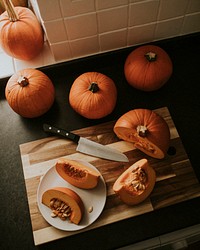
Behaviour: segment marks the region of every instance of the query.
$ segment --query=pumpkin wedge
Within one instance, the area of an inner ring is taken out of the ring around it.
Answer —
[[[42,198],[42,203],[52,209],[52,213],[51,216],[54,217],[59,217],[63,220],[66,220],[68,217],[71,222],[75,224],[79,224],[83,216],[84,212],[84,206],[82,200],[78,194],[74,191],[68,188],[62,187],[55,187],[53,188],[48,190],[43,193]]]
[[[147,159],[141,159],[132,165],[125,171],[123,172],[115,182],[113,186],[113,189],[115,193],[119,195],[120,199],[125,203],[129,205],[135,205],[140,203],[146,199],[149,196],[153,189],[155,184],[156,179],[156,175],[154,170],[148,163]]]
[[[153,111],[148,109],[136,109],[129,111],[120,117],[116,122],[114,126],[114,131],[119,138],[129,142],[133,142],[135,147],[142,151],[146,154],[154,158],[160,159],[164,158],[166,154],[169,147],[170,139],[170,131],[168,125],[164,119],[159,115]]]
[[[81,163],[76,161],[62,158],[61,158],[57,161],[56,165],[56,169],[59,175],[70,184],[79,188],[86,189],[91,189],[96,187],[98,183],[100,176],[100,174],[96,171]]]

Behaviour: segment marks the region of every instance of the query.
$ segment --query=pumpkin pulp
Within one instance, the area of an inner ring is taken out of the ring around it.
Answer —
[[[159,115],[152,111],[147,109],[136,109],[128,112],[123,115],[119,118],[115,124],[114,129],[115,134],[121,139],[126,141],[133,142],[135,147],[152,157],[160,159],[164,158],[167,151],[169,147],[170,137],[170,131],[168,125],[164,119]]]
[[[75,224],[79,224],[83,216],[84,212],[84,205],[82,200],[80,196],[74,191],[68,188],[62,187],[54,187],[52,188],[47,190],[43,193],[42,198],[42,203],[50,208],[56,209],[54,208],[56,207],[52,207],[52,201],[58,201],[62,203],[63,203],[70,208],[70,213],[69,218],[71,222]],[[61,207],[57,206],[56,210],[59,212],[61,212],[59,208]]]
[[[96,187],[99,181],[100,176],[98,172],[74,160],[64,159],[66,158],[59,158],[55,166],[57,173],[66,181],[72,185],[83,189],[92,189]]]
[[[115,182],[113,186],[113,189],[116,194],[119,195],[120,199],[125,203],[129,205],[135,205],[140,203],[146,199],[151,193],[153,190],[155,184],[156,178],[156,174],[154,170],[149,164],[147,160],[148,159],[142,159],[138,161],[137,161],[122,173]]]

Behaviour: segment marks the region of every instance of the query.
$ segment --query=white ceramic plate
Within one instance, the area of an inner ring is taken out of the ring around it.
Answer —
[[[104,207],[106,200],[106,185],[101,173],[100,176],[99,182],[96,188],[90,190],[86,190],[75,187],[67,182],[59,176],[54,166],[49,169],[41,179],[38,187],[37,194],[37,201],[39,209],[42,215],[47,222],[56,228],[67,231],[73,231],[82,229],[92,224],[100,215]],[[66,187],[71,189],[77,193],[81,198],[84,204],[85,209],[83,217],[79,225],[70,222],[69,220],[63,221],[59,217],[53,218],[51,216],[51,209],[46,206],[41,202],[43,193],[53,187]],[[100,173],[94,166],[87,162],[79,161],[83,164],[93,169],[94,169]],[[93,212],[88,212],[91,207],[93,208]]]

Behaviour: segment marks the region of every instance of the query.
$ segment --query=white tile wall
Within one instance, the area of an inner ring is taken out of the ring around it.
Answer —
[[[101,34],[107,32],[112,32],[120,29],[127,28],[128,12],[128,5],[125,5],[125,6],[109,9],[107,9],[102,11],[98,11],[97,14],[97,21],[99,34]]]
[[[53,42],[51,43],[56,43],[62,41],[66,41],[68,40],[67,33],[65,28],[65,24],[63,19],[57,19],[55,20],[46,22],[46,21],[43,23],[44,25],[45,32],[48,40],[51,41]]]
[[[110,32],[104,33],[99,35],[100,41],[100,50],[103,51],[109,51],[114,49],[126,47],[127,41],[127,29],[123,29],[121,30],[117,30],[111,33]]]
[[[96,3],[96,9],[99,10],[111,8],[119,6],[121,6],[129,4],[129,0],[108,0],[110,1],[106,0],[97,0]]]
[[[144,1],[131,4],[130,5],[129,22],[129,26],[134,27],[132,26],[146,24],[148,23],[155,22],[157,19],[159,7],[160,0],[154,0],[152,1]]]
[[[183,25],[182,28],[181,33],[184,34],[199,32],[200,28],[199,29],[200,23],[200,12],[197,13],[189,14],[184,17]],[[199,2],[200,4],[200,1]]]
[[[39,10],[42,15],[42,20],[44,21],[48,21],[55,20],[63,17],[62,16],[62,15],[60,7],[60,0],[42,0],[44,1],[31,0],[32,5],[35,7],[34,10],[38,7],[36,7],[38,3],[38,6]]]
[[[71,53],[67,51],[66,56],[66,60],[100,53],[128,46],[182,35],[200,31],[200,21],[199,17],[200,11],[200,0],[108,0],[56,0],[56,19],[53,15],[53,11],[50,9],[52,0],[49,0],[48,9],[49,13],[47,15],[46,5],[46,1],[42,0],[31,0],[38,4],[41,17],[41,21],[46,31],[48,40],[56,61],[65,60],[63,53],[59,58],[60,52],[56,53],[56,43],[64,43],[68,42]],[[60,5],[60,14],[57,12]],[[92,42],[88,46],[87,41]],[[64,31],[63,23],[65,27],[65,33]],[[72,57],[69,58],[70,53]]]
[[[160,7],[159,11],[158,20],[162,20],[179,17],[180,16],[184,16],[185,12],[186,14],[187,7],[189,3],[189,1],[187,0],[160,0]]]
[[[83,57],[130,46],[141,44],[162,39],[179,36],[196,32],[200,32],[200,0],[106,0],[30,0],[32,6],[45,31],[47,42],[45,42],[44,51],[36,58],[30,62],[23,62],[9,57],[0,49],[0,77],[6,76],[20,68],[29,66],[36,67],[52,64],[62,61],[67,61],[76,58]]]
[[[79,15],[88,13],[96,11],[95,10],[95,1],[93,0],[60,0],[60,6],[61,12],[63,17],[70,17]],[[44,6],[46,5],[45,1],[40,0],[40,2],[42,2]]]
[[[135,26],[128,28],[128,32],[127,43],[128,46],[133,46],[131,45],[145,43],[152,41],[152,37],[154,37],[155,30],[156,26],[156,23],[155,22],[147,24]]]
[[[166,31],[167,33],[167,37],[174,37],[178,34],[176,33],[180,33],[183,21],[183,17],[179,17],[172,19],[168,19],[160,22],[156,24],[155,39],[157,40],[164,39],[166,36]]]
[[[91,36],[97,35],[97,30],[96,13],[94,12],[90,12],[90,13],[82,15],[80,15],[68,18],[64,18],[64,20],[68,36],[69,40],[72,40],[84,38]]]
[[[200,5],[199,0],[190,0],[188,4],[188,6],[186,12],[187,13],[199,12],[200,10]]]
[[[96,36],[88,37],[80,39],[75,40],[70,42],[70,45],[72,53],[72,58],[84,57],[85,55],[94,54],[98,53],[99,51],[99,42],[97,34]]]

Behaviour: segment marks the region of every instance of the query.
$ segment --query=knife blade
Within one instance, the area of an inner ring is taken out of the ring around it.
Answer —
[[[67,131],[63,129],[57,128],[51,125],[47,124],[43,124],[43,130],[46,132],[57,135],[60,135],[78,144],[76,150],[82,153],[86,154],[105,159],[116,161],[124,162],[128,162],[129,161],[126,155],[117,150],[112,148],[108,146],[103,145],[88,139],[80,136],[69,131]]]

